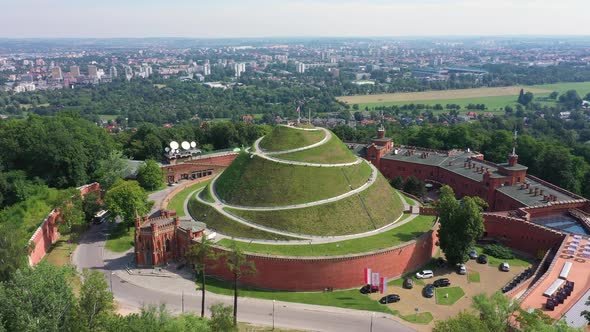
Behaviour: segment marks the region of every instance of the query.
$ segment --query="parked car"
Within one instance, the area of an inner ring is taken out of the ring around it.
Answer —
[[[432,278],[434,275],[432,270],[424,270],[416,273],[416,278],[421,279],[423,279]]]
[[[434,280],[433,286],[438,288],[441,287],[446,287],[451,285],[450,280],[447,278],[442,278],[435,281]]]
[[[477,263],[482,264],[487,264],[488,262],[487,256],[482,254],[477,257]]]
[[[434,296],[434,288],[433,284],[428,284],[423,288],[423,292],[422,292],[424,297],[431,298]]]
[[[368,284],[364,286],[360,289],[360,292],[363,294],[375,293],[379,291],[379,288],[380,287]]]
[[[506,272],[510,271],[510,267],[508,263],[504,262],[502,262],[499,267],[500,270],[504,272]]]
[[[414,284],[413,279],[411,278],[405,278],[403,282],[403,288],[408,289],[412,289]]]
[[[388,295],[383,297],[378,301],[382,304],[395,303],[400,301],[400,296],[396,294],[390,294]]]
[[[469,254],[470,259],[474,259],[478,258],[478,254],[476,250],[477,249],[472,249],[470,250],[468,256]]]
[[[461,275],[465,275],[467,273],[466,268],[464,264],[460,264],[458,267],[457,273]]]

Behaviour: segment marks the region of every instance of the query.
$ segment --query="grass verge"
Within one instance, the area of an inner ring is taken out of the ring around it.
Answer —
[[[185,216],[184,203],[190,193],[194,191],[204,187],[210,183],[211,179],[206,180],[189,186],[179,192],[171,198],[168,204],[168,209],[176,211],[177,216],[181,217]]]
[[[48,253],[43,259],[47,262],[53,265],[58,266],[65,266],[71,264],[71,255],[79,244],[77,241],[75,242],[70,241],[70,237],[69,233],[64,235],[61,235],[57,242],[53,244],[50,248]],[[78,274],[74,274],[68,278],[68,281],[72,287],[75,294],[79,295],[82,283],[80,278]]]
[[[488,256],[488,265],[497,267],[503,262],[507,262],[509,265],[514,266],[518,266],[527,267],[531,265],[531,262],[527,259],[523,257],[518,257],[515,253],[515,257],[512,259],[503,259],[499,258],[489,255],[485,255]],[[476,247],[479,254],[483,253],[483,249],[485,246],[476,245],[475,248]]]
[[[423,312],[421,313],[406,315],[400,315],[400,319],[401,318],[406,321],[409,322],[417,324],[426,324],[430,323],[433,319],[432,313],[428,312]]]
[[[368,252],[394,246],[414,239],[423,234],[431,228],[434,220],[434,216],[418,216],[418,217],[403,225],[385,232],[371,236],[332,243],[309,245],[279,245],[251,243],[236,241],[237,246],[244,251],[267,254],[287,256],[330,256]],[[229,247],[233,240],[224,239],[216,243],[223,246]]]
[[[215,184],[215,190],[220,198],[231,204],[247,206],[276,206],[306,203],[337,196],[349,192],[353,188],[357,188],[367,182],[371,173],[371,167],[365,162],[356,165],[345,167],[313,167],[283,164],[271,161],[244,153],[239,156],[232,163],[219,177]]]
[[[260,143],[261,148],[268,151],[282,151],[305,147],[319,142],[326,136],[323,130],[311,131],[307,131],[295,129],[283,126],[276,126],[271,133],[262,139]]]
[[[280,292],[244,287],[240,287],[239,292],[240,296],[247,297],[281,301],[303,303],[352,309],[361,310],[366,310],[393,314],[394,312],[386,306],[379,304],[379,302],[371,299],[368,295],[361,294],[358,289],[350,290],[341,290],[330,292]],[[233,287],[231,283],[211,278],[207,282],[207,291],[219,294],[228,295],[233,295]]]
[[[122,253],[120,252],[125,252],[133,247],[134,243],[134,232],[133,227],[129,227],[129,230],[125,224],[126,223],[118,223],[111,226],[111,231],[105,244],[105,248],[113,252]]]
[[[403,213],[403,206],[400,198],[380,174],[378,178],[374,184],[357,195],[353,195],[337,201],[325,204],[298,209],[269,211],[253,211],[232,209],[228,208],[227,211],[239,216],[254,223],[275,229],[302,234],[322,236],[331,236],[353,234],[371,231],[394,222]]]
[[[193,219],[206,223],[207,227],[220,233],[230,236],[258,239],[279,240],[288,240],[293,238],[256,229],[240,223],[226,217],[210,206],[199,202],[194,198],[190,198],[188,205],[188,209]]]
[[[468,281],[474,283],[479,283],[480,281],[480,276],[479,272],[473,272],[468,274]]]
[[[458,301],[462,297],[466,294],[460,287],[445,287],[443,288],[436,288],[435,292],[436,300],[436,304],[447,305],[451,305]]]
[[[282,154],[276,157],[278,158],[288,160],[305,162],[326,164],[333,163],[343,163],[354,162],[357,157],[333,134],[331,139],[325,143],[317,147],[301,151],[286,154]]]

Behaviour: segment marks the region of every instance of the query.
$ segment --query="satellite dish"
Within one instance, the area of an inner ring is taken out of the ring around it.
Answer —
[[[190,143],[186,141],[183,141],[181,144],[181,145],[184,150],[188,150],[190,147]]]
[[[194,148],[196,147],[196,142],[194,141],[193,140],[190,144],[191,147]]]
[[[179,147],[179,146],[178,142],[174,141],[173,140],[170,144],[170,148],[174,150],[178,149]]]
[[[167,146],[165,149],[166,152],[169,152],[170,150],[169,146],[168,148]]]

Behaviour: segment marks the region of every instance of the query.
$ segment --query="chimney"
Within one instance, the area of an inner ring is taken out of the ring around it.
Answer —
[[[540,189],[540,190],[539,194],[542,195],[544,194],[544,189]]]
[[[174,217],[174,223],[176,227],[179,227],[180,225],[180,220],[178,216]]]
[[[520,188],[522,191],[525,187],[525,185],[523,184],[522,185],[521,183]]]
[[[529,188],[529,192],[527,193],[532,194],[533,193],[533,189],[531,188]]]
[[[534,189],[534,196],[537,196],[538,194],[539,189],[540,188],[536,187]]]
[[[467,162],[464,163],[464,168],[467,168]]]

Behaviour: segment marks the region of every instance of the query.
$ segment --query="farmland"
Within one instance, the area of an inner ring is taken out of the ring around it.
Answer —
[[[452,90],[386,94],[364,95],[337,97],[338,100],[351,104],[358,104],[360,109],[369,108],[369,109],[380,106],[399,106],[409,104],[419,104],[432,105],[439,104],[443,105],[450,104],[455,104],[459,105],[464,109],[469,104],[485,104],[488,111],[493,113],[502,112],[504,107],[508,105],[512,106],[516,105],[518,95],[521,88],[534,94],[536,98],[541,97],[547,97],[551,92],[555,91],[562,93],[568,90],[577,90],[582,97],[586,95],[590,90],[590,82],[568,82],[562,83],[528,86],[518,86],[491,88],[485,88]],[[540,101],[543,103],[553,103],[549,101]]]

